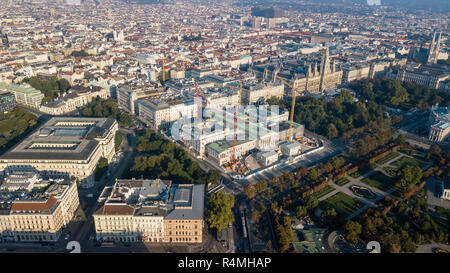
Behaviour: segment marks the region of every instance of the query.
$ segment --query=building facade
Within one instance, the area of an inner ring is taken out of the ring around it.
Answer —
[[[58,100],[41,105],[40,111],[52,115],[61,115],[77,110],[77,109],[86,105],[92,101],[92,99],[98,97],[103,99],[107,99],[109,95],[107,90],[97,86],[91,86],[87,87],[81,86],[74,86],[69,90],[68,94],[64,95]]]
[[[32,134],[23,140],[17,145],[0,157],[0,174],[4,176],[14,171],[36,171],[46,177],[59,178],[73,176],[81,180],[83,186],[92,186],[93,180],[93,175],[97,164],[101,157],[111,160],[114,154],[114,140],[115,134],[118,129],[118,124],[116,120],[107,118],[60,117],[54,117],[48,121]]]
[[[120,242],[144,242],[201,243],[204,217],[204,185],[182,184],[172,185],[171,181],[157,180],[130,179],[132,180],[117,180],[112,187],[104,189],[105,202],[94,214],[94,218],[97,240],[108,240]]]
[[[21,190],[2,192],[0,202],[0,241],[32,242],[47,241],[57,241],[61,235],[63,228],[67,226],[73,218],[79,205],[79,201],[76,180],[60,179],[62,180],[39,182],[41,187],[44,183],[46,188],[43,193],[39,192]]]
[[[263,86],[258,86],[254,87],[250,86],[249,87],[248,89],[243,89],[242,92],[242,96],[241,100],[242,104],[246,105],[253,104],[260,101],[265,101],[271,98],[271,97],[275,97],[281,99],[283,98],[284,94],[284,85],[280,83],[278,84],[274,84]]]
[[[433,106],[430,113],[429,122],[429,136],[428,138],[432,141],[437,142],[441,142],[446,140],[450,135],[450,106],[444,107]]]
[[[401,81],[414,83],[427,86],[434,89],[445,88],[449,86],[443,85],[440,84],[444,82],[449,79],[449,72],[445,67],[425,65],[408,65],[404,66],[398,66],[394,67],[388,71],[387,76],[389,78],[397,79]]]
[[[22,85],[14,84],[8,84],[0,83],[0,91],[7,91],[13,93],[15,97],[16,103],[22,105],[35,109],[39,109],[39,108],[44,97],[44,94],[40,91],[34,88],[27,84],[20,84]]]

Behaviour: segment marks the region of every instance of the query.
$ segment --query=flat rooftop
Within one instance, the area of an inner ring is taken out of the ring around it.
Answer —
[[[0,83],[0,90],[7,90],[13,92],[18,92],[28,94],[42,94],[42,92],[41,91],[34,88],[27,84],[20,84],[22,85],[16,84],[10,84]]]
[[[182,219],[203,220],[204,216],[204,197],[205,185],[201,184],[174,184],[171,189],[169,203],[173,209],[168,212],[165,219]]]
[[[207,146],[211,149],[215,151],[219,154],[233,146],[233,141],[224,140],[220,140],[215,142],[209,143],[205,146]],[[236,146],[252,141],[254,140],[252,140],[246,139],[248,140],[236,140]]]
[[[63,117],[52,118],[10,150],[0,157],[0,161],[5,160],[87,160],[91,154],[99,144],[98,139],[104,138],[113,127],[116,122],[114,119],[106,118]]]

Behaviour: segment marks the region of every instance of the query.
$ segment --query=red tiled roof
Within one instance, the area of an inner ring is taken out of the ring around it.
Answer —
[[[39,201],[33,202],[25,202],[17,201],[13,202],[11,209],[12,210],[49,210],[57,201],[58,200],[54,197],[52,196],[44,202],[37,202]]]
[[[106,204],[96,211],[95,214],[106,215],[132,215],[134,210],[134,207],[126,204],[114,205],[110,205]]]

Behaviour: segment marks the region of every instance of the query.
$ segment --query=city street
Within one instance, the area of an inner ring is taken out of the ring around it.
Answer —
[[[111,174],[107,178],[105,174],[101,181],[97,182],[92,188],[86,189],[79,188],[80,203],[83,205],[83,209],[87,218],[85,222],[76,223],[76,226],[71,235],[69,241],[79,241],[82,247],[86,245],[94,235],[94,224],[92,215],[100,205],[97,201],[104,187],[113,185],[116,178],[120,178],[122,174],[128,166],[128,164],[134,156],[136,152],[135,148],[136,144],[136,137],[134,134],[133,130],[121,128],[120,130],[123,134],[123,141],[121,145],[121,150],[123,154],[118,163],[110,167]],[[88,194],[93,194],[93,197],[87,197]]]

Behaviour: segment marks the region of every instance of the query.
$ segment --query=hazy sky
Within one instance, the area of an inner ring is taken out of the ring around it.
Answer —
[[[381,5],[381,0],[367,0],[367,4],[370,5]]]

